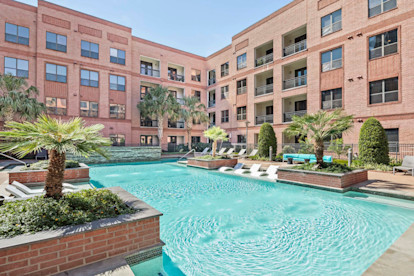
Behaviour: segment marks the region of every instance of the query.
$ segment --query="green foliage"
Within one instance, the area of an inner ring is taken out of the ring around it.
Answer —
[[[382,171],[386,172],[387,171],[392,171],[394,167],[384,164],[367,163],[363,165],[363,168],[367,170]]]
[[[276,155],[274,159],[274,161],[279,162],[283,162],[283,153],[280,153]]]
[[[381,124],[377,119],[373,118],[368,118],[364,123],[360,131],[359,142],[359,160],[365,163],[382,164],[389,164],[390,160],[389,155],[389,149],[387,137],[384,129]]]
[[[65,194],[61,200],[57,201],[51,198],[45,198],[41,195],[30,199],[17,201],[7,202],[2,206],[0,206],[0,237],[11,237],[22,234],[29,233],[33,233],[45,230],[52,230],[60,227],[72,225],[77,225],[105,218],[109,218],[124,214],[131,214],[136,212],[136,210],[127,206],[118,196],[107,190],[102,190],[90,189],[77,192]]]
[[[350,147],[351,146],[344,146],[343,143],[343,139],[341,138],[333,140],[332,140],[328,148],[328,151],[331,151],[337,154],[337,155],[339,159],[341,155],[347,152]]]
[[[265,123],[261,126],[258,139],[258,152],[259,156],[264,157],[269,157],[269,148],[272,147],[273,149],[273,153],[275,153],[277,149],[277,141],[275,133],[273,128],[269,123]]]
[[[251,160],[262,161],[269,161],[269,157],[260,156],[258,155],[254,155],[256,156],[251,156],[247,158]]]
[[[208,143],[203,143],[199,142],[201,143],[194,143],[192,146],[193,150],[194,148],[196,152],[202,152],[205,148],[209,148],[210,146],[210,144]]]
[[[348,164],[348,160],[336,159],[335,160],[334,158],[333,163],[338,164],[344,165],[347,166]]]
[[[22,169],[23,171],[34,170],[45,170],[47,169],[49,165],[49,161],[48,160],[44,160],[42,161],[41,161],[31,164],[30,167],[23,167]],[[65,167],[66,169],[71,168],[76,168],[80,167],[79,163],[78,161],[70,160],[66,160],[65,163]]]
[[[213,157],[215,157],[216,153],[217,145],[217,141],[221,140],[222,141],[228,141],[228,135],[225,130],[224,130],[217,126],[214,126],[205,131],[204,132],[204,136],[209,139],[213,141],[213,145],[212,147],[213,153]]]
[[[298,165],[293,167],[293,169],[305,170],[310,171],[314,171],[332,173],[344,173],[352,171],[352,168],[349,167],[345,165],[334,163],[331,164],[323,163],[322,167],[319,167],[314,164],[304,164]]]
[[[225,157],[221,156],[214,156],[214,157],[210,155],[203,155],[205,156],[198,157],[195,159],[206,160],[217,160],[226,159]]]
[[[310,143],[309,139],[305,138],[305,140],[299,140],[300,146],[300,148],[298,152],[300,154],[314,154],[314,145]]]
[[[402,160],[398,160],[394,158],[390,158],[390,161],[389,166],[394,167],[403,165],[402,164]]]
[[[289,145],[285,145],[287,146],[284,146],[282,150],[282,154],[296,153],[295,149],[291,146]]]
[[[205,123],[209,122],[209,118],[206,112],[206,108],[204,104],[200,103],[199,99],[195,97],[184,97],[183,100],[184,104],[184,108],[181,108],[179,117],[185,121],[185,126],[187,133],[189,144],[188,148],[192,148],[191,138],[191,134],[193,126],[193,121],[197,121],[201,123]]]

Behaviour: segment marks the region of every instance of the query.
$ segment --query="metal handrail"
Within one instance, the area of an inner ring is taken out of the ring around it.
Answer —
[[[305,39],[296,43],[289,45],[284,48],[284,57],[292,55],[301,51],[303,51],[307,49],[307,40]]]
[[[195,149],[193,149],[188,152],[177,161],[180,161],[192,152],[194,151],[195,153]]]
[[[25,167],[28,167],[28,164],[20,160],[13,157],[7,155],[0,152],[0,155],[15,161],[20,163],[24,164]]]

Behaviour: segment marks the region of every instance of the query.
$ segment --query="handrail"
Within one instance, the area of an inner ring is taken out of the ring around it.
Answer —
[[[195,153],[195,149],[193,149],[188,152],[177,161],[180,161],[192,152],[194,151]]]
[[[7,155],[0,152],[0,156],[1,155],[5,157],[15,161],[21,163],[25,165],[25,167],[28,167],[28,164],[20,160],[13,157]]]

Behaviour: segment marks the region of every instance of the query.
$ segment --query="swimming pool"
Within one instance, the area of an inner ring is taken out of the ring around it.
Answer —
[[[161,218],[161,239],[167,244],[164,248],[165,259],[171,260],[164,268],[169,275],[220,275],[361,275],[414,221],[414,210],[360,200],[354,197],[347,197],[342,194],[285,184],[273,183],[198,169],[181,167],[171,163],[139,163],[135,164],[122,164],[96,165],[92,166],[90,172],[92,184],[98,187],[120,186],[165,214]]]

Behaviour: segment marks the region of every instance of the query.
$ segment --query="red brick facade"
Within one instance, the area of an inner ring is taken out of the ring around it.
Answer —
[[[47,175],[47,170],[43,170],[39,171],[9,171],[9,185],[15,181],[22,183],[44,183]],[[89,167],[79,167],[81,168],[66,169],[64,175],[64,180],[89,180]]]

